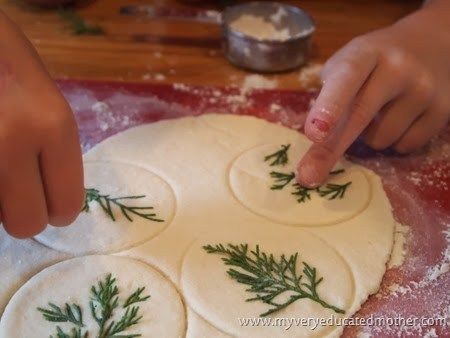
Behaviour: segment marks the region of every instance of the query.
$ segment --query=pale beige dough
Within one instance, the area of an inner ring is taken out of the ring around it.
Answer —
[[[37,239],[60,251],[51,250],[31,241],[24,242],[26,250],[15,244],[3,246],[4,240],[0,233],[0,250],[6,249],[9,262],[4,264],[0,258],[0,267],[3,274],[0,295],[4,301],[32,274],[56,260],[68,259],[62,251],[80,255],[90,252],[114,252],[118,255],[135,258],[163,272],[185,293],[187,303],[193,306],[195,313],[188,317],[192,324],[188,337],[209,337],[216,331],[245,338],[247,331],[240,331],[229,310],[259,316],[260,310],[257,304],[236,305],[229,309],[213,308],[205,299],[206,294],[217,301],[223,292],[240,304],[248,298],[240,285],[228,279],[226,269],[219,256],[209,255],[198,250],[198,245],[205,242],[212,243],[224,239],[240,242],[263,243],[275,253],[297,251],[319,266],[325,278],[322,291],[327,298],[345,307],[348,316],[354,314],[369,295],[378,291],[392,248],[394,223],[390,205],[382,186],[380,178],[370,171],[346,161],[340,162],[347,170],[345,178],[357,182],[354,187],[363,191],[348,191],[353,205],[345,205],[345,199],[336,202],[346,211],[334,210],[330,201],[314,206],[315,212],[291,199],[282,217],[269,210],[272,216],[253,210],[248,206],[259,201],[240,182],[238,174],[234,183],[230,182],[230,174],[241,155],[256,162],[253,151],[267,145],[275,148],[283,144],[293,144],[292,164],[310,144],[306,137],[293,130],[252,117],[225,115],[208,115],[163,121],[130,129],[106,140],[84,155],[90,185],[96,186],[112,194],[145,194],[155,199],[155,208],[166,222],[161,224],[119,221],[115,224],[95,209],[68,229],[51,229],[51,235],[44,234]],[[26,269],[17,270],[9,269],[16,252],[24,259],[33,251],[40,255],[49,252],[49,256],[27,262]],[[326,317],[329,313],[306,303],[286,309],[287,313],[302,316],[302,312],[293,310],[310,311]],[[311,215],[308,222],[297,221],[296,207],[304,209],[305,214],[317,213],[320,221],[316,223]],[[59,279],[53,276],[51,287],[41,285],[42,294],[53,292],[59,297],[65,297],[64,292],[54,287]],[[216,282],[200,289],[191,283],[198,280],[201,272],[205,280],[213,276]],[[271,196],[270,181],[263,192],[262,180],[256,188],[264,195]],[[328,330],[322,329],[321,334],[338,335],[341,328]],[[249,167],[251,175],[260,175],[256,165]],[[26,310],[25,303],[17,304],[16,295],[11,303]],[[315,249],[304,241],[309,238],[318,245]],[[236,198],[236,189],[249,194]],[[330,283],[332,275],[343,284]],[[267,164],[261,161],[260,167],[267,173]],[[260,337],[273,337],[270,329],[268,334],[261,333]],[[206,268],[201,271],[198,262],[204,262]],[[160,320],[166,320],[166,313],[161,311]],[[326,216],[330,211],[338,220]],[[5,316],[2,321],[12,319]]]

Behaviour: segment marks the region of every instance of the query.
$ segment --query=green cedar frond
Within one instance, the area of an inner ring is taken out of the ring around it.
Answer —
[[[72,331],[71,329],[70,334],[65,333],[58,325],[56,329],[57,329],[56,338],[87,338],[89,337],[88,332],[86,332],[83,334],[80,328],[72,328]],[[50,336],[50,338],[55,338],[52,336]]]
[[[141,334],[128,334],[123,332],[135,325],[144,317],[139,314],[139,306],[129,306],[148,300],[151,296],[141,296],[146,287],[138,287],[127,299],[122,306],[125,311],[117,322],[113,319],[114,313],[119,307],[119,290],[116,284],[116,278],[109,274],[95,285],[91,286],[90,293],[91,293],[89,305],[92,317],[98,325],[98,331],[95,338],[132,338],[141,337]],[[78,326],[78,328],[73,327],[69,334],[64,332],[59,325],[56,328],[56,335],[49,338],[89,338],[89,331],[83,332],[80,327],[84,327],[81,307],[75,304],[71,305],[65,304],[64,310],[52,303],[49,303],[49,309],[37,308],[43,315],[44,319],[50,322],[70,322]]]
[[[330,200],[338,199],[342,199],[344,196],[348,188],[352,183],[353,182],[348,182],[342,185],[338,184],[331,184],[331,183],[326,185],[325,188],[319,188],[318,191],[321,197],[326,197]]]
[[[112,274],[108,274],[103,282],[99,280],[98,284],[91,287],[91,297],[90,304],[91,314],[94,319],[97,323],[100,329],[100,333],[103,333],[106,323],[112,316],[114,310],[118,305],[118,288],[116,285],[116,279],[112,278]]]
[[[84,327],[82,315],[82,311],[79,305],[75,304],[70,305],[66,302],[64,309],[52,303],[48,303],[48,308],[44,308],[38,307],[37,310],[42,313],[43,317],[48,321],[53,322],[69,322],[74,324],[80,327]]]
[[[82,210],[84,212],[89,212],[91,202],[97,202],[105,213],[111,220],[116,221],[113,210],[113,205],[119,208],[121,212],[126,218],[128,221],[133,222],[132,214],[137,216],[151,221],[158,222],[163,222],[163,220],[156,217],[158,216],[153,211],[154,207],[128,206],[122,201],[142,199],[146,197],[145,195],[129,196],[113,198],[108,195],[100,194],[99,190],[92,188],[88,188],[84,190],[86,191],[84,204]]]
[[[295,173],[293,172],[287,174],[285,173],[277,172],[273,171],[271,172],[270,173],[270,177],[274,178],[275,182],[271,187],[272,190],[281,190],[289,184],[295,177]]]
[[[294,302],[301,299],[309,299],[318,303],[325,308],[329,309],[342,314],[346,312],[335,306],[329,304],[320,298],[317,288],[324,279],[317,276],[316,268],[312,267],[303,261],[303,272],[298,274],[297,267],[298,253],[288,256],[283,255],[276,259],[273,254],[269,254],[262,251],[257,244],[255,250],[249,250],[248,244],[241,244],[237,245],[229,244],[218,244],[216,245],[207,245],[202,248],[208,253],[223,255],[222,259],[225,265],[230,266],[226,273],[234,280],[249,287],[246,291],[254,295],[245,301],[260,301],[270,306],[269,310],[259,315],[262,317],[267,316],[287,307]],[[276,299],[287,292],[292,293],[287,299],[281,302]]]
[[[141,302],[145,301],[151,297],[149,296],[145,296],[141,297],[142,292],[145,290],[145,287],[140,287],[142,288],[139,288],[133,293],[128,297],[123,306],[123,308],[126,308],[131,305],[135,303]]]
[[[135,325],[143,318],[138,315],[139,307],[133,306],[135,307],[128,307],[118,322],[112,321],[105,330],[103,334],[98,337],[101,338],[114,338],[118,337],[123,338],[129,338],[140,337],[140,334],[126,334],[116,335],[126,330]]]
[[[293,185],[296,191],[292,192],[292,195],[296,196],[299,203],[303,203],[311,199],[311,192],[316,191],[316,189],[312,188],[308,188],[300,185],[300,184],[297,183]]]
[[[311,193],[315,191],[319,194],[319,196],[333,200],[338,198],[341,199],[345,196],[346,191],[352,182],[349,182],[343,185],[335,184],[328,184],[324,187],[320,187],[315,189],[304,187],[297,183],[293,183],[294,190],[292,193],[296,198],[298,203],[303,203],[311,199]],[[293,172],[287,173],[271,171],[269,176],[275,180],[271,187],[271,190],[281,190],[290,184],[295,178],[295,173]],[[281,165],[288,163],[288,157],[287,153],[290,147],[290,143],[286,145],[281,145],[281,149],[274,153],[266,156],[264,159],[265,162],[270,161],[270,166]],[[338,175],[344,173],[345,169],[341,168],[330,172],[330,175]]]
[[[328,174],[333,175],[338,175],[345,172],[345,169],[338,169],[333,171],[332,171]]]
[[[276,166],[280,165],[285,166],[288,162],[288,158],[287,153],[291,145],[287,144],[288,145],[281,145],[281,149],[272,154],[265,156],[264,160],[265,162],[270,161],[272,161],[269,166]]]

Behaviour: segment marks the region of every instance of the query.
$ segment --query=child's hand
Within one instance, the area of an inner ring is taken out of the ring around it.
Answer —
[[[70,108],[45,70],[33,48],[17,28],[0,12],[0,48],[2,52],[0,58],[0,217],[6,231],[15,237],[24,238],[32,236],[43,230],[48,222],[54,225],[65,225],[71,222],[80,211],[84,197],[82,163],[77,128]]]
[[[402,20],[390,27],[356,38],[333,56],[325,65],[322,73],[323,87],[317,100],[309,113],[305,127],[305,133],[315,143],[300,162],[298,168],[298,179],[301,184],[308,186],[320,185],[327,177],[333,166],[355,139],[361,134],[367,144],[377,150],[391,147],[400,153],[406,153],[419,149],[448,124],[450,112],[450,16],[450,3],[446,0],[436,1],[427,7]]]

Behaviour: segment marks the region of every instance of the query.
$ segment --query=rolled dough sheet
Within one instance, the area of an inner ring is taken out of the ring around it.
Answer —
[[[224,335],[247,337],[250,330],[236,325],[238,314],[259,316],[262,304],[244,302],[248,297],[242,285],[230,279],[220,258],[200,250],[202,244],[225,240],[235,243],[260,244],[276,254],[297,252],[318,266],[324,278],[320,291],[331,301],[346,308],[346,316],[351,316],[369,296],[378,290],[392,249],[394,224],[391,208],[379,178],[373,172],[344,160],[339,164],[345,168],[345,173],[333,179],[353,182],[348,191],[348,199],[329,201],[318,198],[300,205],[289,191],[270,191],[271,180],[264,175],[271,170],[260,156],[284,144],[292,144],[289,167],[276,169],[290,170],[299,156],[311,145],[306,137],[293,130],[252,117],[213,114],[163,121],[133,128],[109,138],[85,154],[87,182],[112,194],[147,194],[165,220],[163,224],[137,222],[133,224],[122,219],[115,223],[109,222],[99,210],[92,210],[91,214],[81,216],[77,223],[65,229],[50,229],[38,237],[39,241],[46,244],[58,257],[58,252],[84,255],[91,252],[106,253],[138,259],[159,270],[182,291],[181,297],[195,311],[189,317],[195,330],[187,334],[200,336],[216,329]],[[282,316],[295,317],[302,316],[306,313],[327,317],[329,312],[306,302],[297,302],[283,311]],[[291,335],[338,335],[342,328],[323,329],[308,333],[304,328],[294,328]],[[284,332],[257,328],[255,332],[260,337],[283,336]],[[24,277],[4,269],[10,283]],[[227,310],[206,301],[206,295],[216,302],[227,304]],[[9,299],[11,293],[0,290],[0,301]],[[271,199],[278,203],[271,207],[266,202]],[[96,168],[102,168],[103,178]],[[100,237],[107,231],[106,240]],[[276,213],[281,205],[283,212]],[[342,282],[333,284],[334,279]],[[206,283],[210,278],[214,283]]]

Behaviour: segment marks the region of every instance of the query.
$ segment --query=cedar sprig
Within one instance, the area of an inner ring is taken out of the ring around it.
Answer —
[[[139,288],[127,298],[123,306],[123,308],[126,308],[133,304],[140,302],[143,302],[149,299],[150,298],[149,294],[148,296],[141,296],[142,293],[145,289],[145,287],[140,287],[142,288]]]
[[[90,293],[90,300],[89,304],[92,317],[98,325],[98,332],[95,337],[98,338],[132,338],[141,337],[141,334],[134,333],[130,334],[123,333],[130,328],[138,323],[144,317],[139,314],[140,306],[129,306],[148,300],[150,296],[142,296],[146,287],[138,287],[125,301],[121,307],[125,310],[117,321],[113,319],[115,311],[119,308],[119,292],[116,279],[109,273],[104,279],[99,281],[96,285],[91,286]],[[52,303],[49,303],[49,309],[37,308],[43,315],[44,319],[51,322],[70,322],[78,326],[71,329],[70,333],[66,333],[58,325],[56,328],[57,332],[55,338],[88,338],[89,331],[83,333],[80,327],[84,326],[82,318],[82,312],[81,307],[75,304],[71,305],[65,304],[64,310]]]
[[[42,313],[43,317],[50,322],[69,322],[78,326],[79,327],[84,327],[83,320],[82,311],[80,306],[76,304],[69,305],[71,304],[66,303],[64,309],[50,302],[48,304],[48,308],[44,308],[38,307],[37,310]]]
[[[85,198],[84,205],[82,209],[83,212],[90,212],[90,203],[97,202],[108,217],[115,221],[117,220],[114,214],[113,207],[114,206],[118,207],[120,211],[128,221],[133,222],[132,215],[156,222],[162,222],[165,220],[158,218],[156,213],[153,213],[154,207],[150,206],[147,207],[143,206],[134,206],[126,205],[124,201],[137,200],[147,197],[145,195],[141,195],[120,197],[113,198],[108,195],[102,194],[97,189],[91,188],[87,188],[85,191]]]
[[[105,34],[103,30],[100,26],[87,23],[81,16],[77,14],[74,10],[66,8],[61,8],[58,12],[59,16],[70,25],[71,30],[74,35],[100,35]]]
[[[104,331],[102,335],[99,335],[99,338],[111,338],[115,337],[126,338],[130,338],[141,337],[141,334],[123,334],[123,332],[139,322],[143,318],[138,313],[139,307],[135,306],[133,307],[128,307],[118,322],[112,321],[107,327]]]
[[[328,200],[341,199],[343,198],[347,190],[352,183],[353,182],[347,182],[347,183],[340,185],[342,184],[333,184],[331,183],[327,184],[323,189],[322,187],[317,190],[320,196],[322,197],[326,197]]]
[[[297,183],[293,185],[293,186],[295,190],[292,193],[292,195],[296,196],[298,204],[299,203],[303,203],[311,199],[311,192],[313,192],[317,190],[314,188],[308,188],[300,185],[300,184]]]
[[[71,333],[66,333],[60,328],[62,327],[57,326],[57,332],[55,337],[51,335],[50,338],[88,338],[88,332],[82,333],[81,329],[79,328],[71,328],[73,329],[69,332]]]
[[[281,149],[272,154],[265,156],[264,161],[266,162],[271,161],[269,166],[279,166],[279,165],[283,166],[287,164],[288,162],[288,158],[287,153],[290,148],[291,144],[286,144],[288,145],[281,145]]]
[[[91,286],[91,298],[90,303],[91,314],[94,319],[97,323],[100,329],[100,336],[105,329],[106,322],[112,317],[114,309],[118,307],[118,295],[119,293],[118,288],[116,285],[116,279],[111,276],[113,275],[109,274],[105,277],[105,281],[99,281],[97,286]]]
[[[257,244],[255,250],[249,250],[248,244],[241,244],[237,245],[229,244],[218,244],[216,245],[207,245],[202,248],[208,253],[223,255],[222,259],[226,266],[231,266],[226,272],[231,278],[239,283],[250,286],[245,290],[255,296],[250,298],[245,301],[260,301],[270,306],[269,310],[259,315],[262,317],[268,316],[285,308],[297,300],[308,299],[318,303],[323,307],[342,314],[346,311],[324,301],[320,296],[318,292],[318,287],[324,279],[322,277],[318,278],[316,269],[304,262],[302,274],[297,271],[298,252],[289,256],[281,255],[278,259],[272,254],[264,253]],[[278,301],[279,297],[287,293],[291,294],[286,300]]]
[[[287,185],[291,183],[291,182],[295,177],[295,173],[293,172],[289,173],[285,173],[272,171],[271,173],[270,171],[270,177],[275,179],[275,183],[271,186],[271,190],[280,190],[284,189]]]

